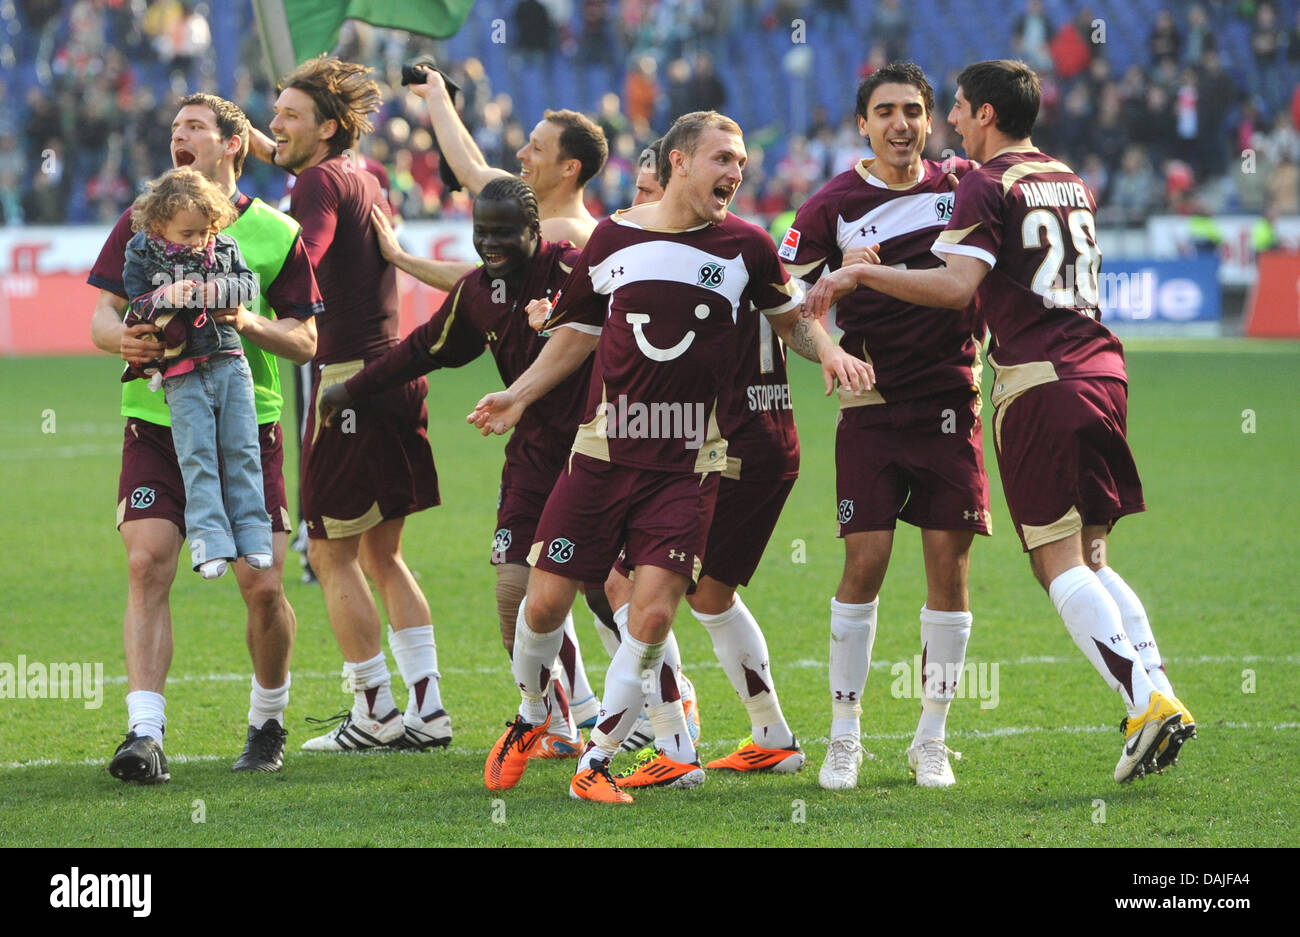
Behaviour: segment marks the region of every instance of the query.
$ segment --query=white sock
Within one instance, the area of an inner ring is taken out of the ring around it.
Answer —
[[[646,705],[647,695],[643,686],[643,673],[659,674],[664,661],[664,647],[662,643],[648,645],[625,633],[607,672],[599,722],[591,731],[591,745],[580,761],[579,770],[588,769],[594,760],[613,758]]]
[[[1140,599],[1127,583],[1108,565],[1095,572],[1098,578],[1117,604],[1120,611],[1124,630],[1139,656],[1148,676],[1156,687],[1167,696],[1174,696],[1172,686],[1165,672],[1160,654],[1144,607]]]
[[[1082,564],[1059,575],[1050,585],[1049,594],[1075,643],[1110,687],[1120,693],[1132,718],[1145,712],[1151,694],[1155,689],[1125,631],[1118,606],[1092,570]]]
[[[382,650],[378,655],[364,662],[345,662],[343,666],[343,674],[348,681],[356,697],[356,708],[374,718],[384,719],[396,709],[391,687],[391,677]]]
[[[663,643],[664,653],[664,660],[673,670],[674,674],[680,674],[682,669],[682,663],[679,645],[674,632],[670,632]],[[625,640],[629,636],[628,627],[628,622],[630,611],[630,604],[625,604],[614,612],[615,623],[621,639]]]
[[[618,627],[616,620],[606,621],[592,608],[594,626],[598,636],[611,659],[617,651],[619,642]],[[626,609],[626,605],[622,608]]]
[[[586,673],[571,611],[565,618],[561,648],[557,660],[568,696],[569,704],[573,709],[586,709],[596,702],[594,691],[590,684]]]
[[[842,603],[832,597],[831,602],[830,680],[832,712],[831,738],[850,736],[857,740],[860,736],[861,701],[870,667],[871,652],[874,644],[879,599],[863,604]]]
[[[259,729],[263,727],[268,720],[274,720],[283,728],[285,724],[284,714],[288,706],[291,676],[286,674],[285,682],[281,687],[272,689],[263,688],[254,676],[251,681],[250,704],[248,717],[249,725]]]
[[[166,721],[165,714],[165,700],[162,694],[151,691],[139,690],[129,692],[126,697],[128,713],[128,731],[133,732],[139,737],[153,737],[160,745],[164,738]]]
[[[526,622],[526,597],[519,607],[512,661],[512,669],[516,682],[521,688],[521,701],[519,713],[527,723],[535,726],[544,723],[548,717],[549,706],[546,698],[551,679],[551,669],[558,654],[563,637],[562,628],[548,634],[535,633]]]
[[[699,759],[689,734],[677,676],[679,668],[674,668],[665,655],[659,669],[658,677],[651,682],[652,689],[647,698],[647,714],[653,726],[656,746],[663,751],[672,759],[681,763],[692,763]]]
[[[388,634],[389,645],[402,678],[408,689],[407,715],[425,719],[443,708],[440,694],[436,644],[432,624],[397,630],[390,623]]]
[[[558,662],[552,669],[552,677],[547,690],[547,696],[550,702],[551,720],[548,732],[575,740],[578,734],[576,724],[572,717],[570,700],[564,685],[562,666]]]
[[[784,718],[773,682],[769,654],[763,633],[738,593],[729,609],[713,616],[692,610],[694,615],[709,633],[717,659],[749,714],[753,740],[764,748],[786,748],[794,744],[794,737]]]
[[[923,668],[922,673],[922,713],[912,744],[917,745],[926,740],[936,738],[942,741],[946,736],[946,719],[963,667],[973,618],[969,611],[935,611],[923,606],[920,612]]]

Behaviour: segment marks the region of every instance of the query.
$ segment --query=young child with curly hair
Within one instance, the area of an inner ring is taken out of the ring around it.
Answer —
[[[185,519],[193,566],[206,580],[220,577],[237,556],[243,556],[251,568],[264,571],[272,566],[271,526],[265,503],[252,378],[234,325],[217,323],[212,313],[252,303],[258,294],[257,277],[247,268],[234,238],[217,233],[238,218],[233,205],[209,179],[191,168],[173,169],[154,181],[132,206],[131,225],[136,233],[127,245],[123,281],[130,303],[126,323],[150,322],[159,328],[160,359],[142,369],[129,365],[124,381],[152,374],[151,387],[163,386],[171,415],[172,435],[186,490]]]

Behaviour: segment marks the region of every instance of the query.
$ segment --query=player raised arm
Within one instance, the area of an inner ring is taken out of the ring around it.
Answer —
[[[486,184],[494,178],[512,175],[504,170],[490,167],[456,110],[440,73],[432,69],[424,69],[428,79],[427,83],[410,85],[409,90],[427,102],[435,136],[444,159],[472,196],[476,196]]]
[[[527,406],[543,396],[578,369],[595,348],[599,340],[599,335],[574,327],[561,326],[555,330],[539,356],[527,370],[506,390],[485,395],[477,404],[473,412],[467,416],[467,422],[480,428],[483,436],[506,433],[518,422]]]
[[[460,278],[474,269],[474,264],[462,261],[449,261],[421,258],[408,253],[401,247],[391,223],[387,216],[379,206],[372,206],[371,220],[383,257],[390,263],[419,280],[439,290],[449,292]]]
[[[872,389],[875,383],[875,373],[870,364],[847,353],[835,343],[820,323],[801,316],[799,309],[792,309],[787,312],[769,317],[769,323],[788,348],[805,358],[821,365],[826,388],[826,395],[833,393],[836,383],[860,394]]]

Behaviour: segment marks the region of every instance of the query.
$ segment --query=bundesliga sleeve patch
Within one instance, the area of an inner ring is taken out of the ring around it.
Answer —
[[[785,235],[778,251],[779,257],[784,260],[793,261],[796,256],[801,235],[799,231],[791,227]]]

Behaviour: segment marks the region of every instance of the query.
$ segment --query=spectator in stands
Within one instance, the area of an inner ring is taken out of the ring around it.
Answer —
[[[12,171],[0,169],[0,226],[15,226],[23,223],[22,198],[19,181],[20,176]]]
[[[1228,162],[1226,124],[1228,115],[1239,92],[1235,80],[1221,67],[1219,54],[1213,49],[1207,49],[1202,56],[1198,77],[1198,119],[1200,162],[1206,173],[1220,175],[1226,171]]]
[[[885,46],[887,61],[898,61],[906,59],[910,21],[909,14],[902,9],[899,0],[880,0],[873,14],[868,35],[874,41],[882,41]]]
[[[1274,166],[1265,176],[1269,209],[1276,215],[1293,215],[1300,214],[1300,167],[1295,160],[1287,158]]]
[[[1019,52],[1024,61],[1038,72],[1046,71],[1052,64],[1049,47],[1053,31],[1050,21],[1044,12],[1042,0],[1028,0],[1025,11],[1016,21],[1013,28],[1013,35],[1019,40]]]
[[[1288,89],[1281,54],[1284,37],[1280,30],[1275,10],[1271,3],[1264,2],[1257,7],[1250,43],[1260,82],[1259,91],[1268,115],[1283,106]]]
[[[54,174],[39,172],[32,176],[30,187],[23,199],[23,217],[27,225],[64,224],[67,220],[67,193]]]
[[[1174,144],[1175,124],[1168,93],[1160,84],[1151,84],[1147,89],[1142,106],[1136,113],[1136,119],[1128,127],[1129,139],[1144,144],[1154,162],[1162,162]]]
[[[609,64],[613,62],[613,38],[610,28],[608,0],[582,0],[582,33],[578,56],[584,62],[591,64]]]
[[[712,110],[723,111],[727,102],[727,90],[715,68],[712,55],[706,51],[696,51],[693,61],[693,74],[692,78],[693,94],[693,110]]]
[[[1197,65],[1206,51],[1216,49],[1215,33],[1202,5],[1198,3],[1190,7],[1187,18],[1187,34],[1182,57],[1183,64]]]
[[[1099,205],[1106,204],[1109,193],[1110,174],[1102,158],[1097,153],[1089,153],[1082,161],[1078,174],[1083,181],[1093,193]]]
[[[628,117],[634,124],[639,121],[652,126],[658,105],[659,88],[656,80],[657,62],[653,56],[643,55],[637,61],[636,65],[627,73],[623,98],[625,110]]]
[[[1182,38],[1178,30],[1171,12],[1167,9],[1162,9],[1157,15],[1156,22],[1148,40],[1148,50],[1150,61],[1155,67],[1168,62],[1177,65],[1182,44]]]
[[[539,58],[548,55],[556,49],[555,28],[548,10],[539,0],[519,0],[514,10],[514,20],[515,38],[512,44],[527,55],[531,55]]]
[[[1119,173],[1114,177],[1110,200],[1103,215],[1108,222],[1123,225],[1138,225],[1143,223],[1155,207],[1159,192],[1159,186],[1146,151],[1142,146],[1135,144],[1126,148]]]
[[[1050,47],[1051,58],[1055,75],[1062,80],[1067,81],[1087,71],[1093,56],[1092,37],[1094,16],[1090,9],[1084,8],[1075,19],[1062,26],[1051,40]]]

